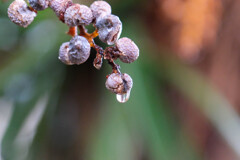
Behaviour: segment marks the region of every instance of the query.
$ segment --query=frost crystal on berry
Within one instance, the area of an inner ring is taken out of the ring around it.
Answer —
[[[47,8],[48,8],[49,0],[29,0],[29,3],[33,9],[38,10],[43,10]]]
[[[93,18],[91,9],[88,7],[84,5],[75,4],[71,6],[70,6],[66,11],[64,15],[64,19],[66,24],[71,27],[81,25],[89,25],[92,21]]]
[[[98,30],[99,34],[99,36],[100,40],[108,44],[109,45],[113,45],[118,39],[119,38],[122,31],[122,24],[118,16],[112,15],[108,15],[101,18],[99,18],[96,23],[96,26]]]
[[[111,6],[105,1],[96,1],[92,3],[90,7],[92,11],[93,15],[93,17],[97,19],[97,18],[107,16],[105,15],[110,15],[111,13]]]
[[[91,48],[89,43],[86,38],[85,38],[81,36],[76,36],[72,38],[69,45],[69,58],[72,63],[77,64],[78,64],[78,65],[83,63],[89,58],[90,54],[90,50]]]
[[[116,45],[118,49],[120,52],[120,57],[119,57],[122,62],[127,63],[131,63],[133,62],[138,58],[139,54],[139,48],[137,46],[131,39],[125,37],[120,39],[116,42]]]
[[[14,0],[10,5],[8,9],[8,16],[12,22],[13,22],[18,25],[26,28],[27,26],[31,24],[34,19],[34,18],[36,15],[36,13],[32,11],[28,8],[27,3],[23,0]]]

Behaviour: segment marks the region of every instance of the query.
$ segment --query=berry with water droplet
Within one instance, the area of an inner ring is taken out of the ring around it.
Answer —
[[[81,25],[88,25],[92,22],[93,18],[91,9],[88,7],[84,5],[77,4],[73,4],[75,5],[69,6],[64,15],[64,19],[66,24],[71,27]]]
[[[64,63],[68,65],[72,65],[73,63],[70,61],[69,56],[69,42],[66,42],[62,44],[59,50],[59,58],[58,56],[59,60],[60,60]]]
[[[97,19],[100,17],[105,17],[103,16],[110,15],[111,13],[111,6],[105,1],[96,1],[92,3],[90,7],[92,11],[93,15],[94,18]]]
[[[119,57],[122,62],[127,63],[131,63],[135,61],[139,56],[139,50],[138,46],[130,39],[125,37],[120,39],[116,42],[116,46],[117,48],[120,52],[120,57]]]
[[[69,48],[69,58],[72,63],[77,64],[78,64],[78,65],[83,63],[89,58],[90,54],[90,50],[91,48],[89,43],[86,38],[85,38],[81,36],[77,36],[73,37],[70,41]]]
[[[107,79],[105,84],[107,89],[108,89],[112,92],[116,94],[122,95],[125,94],[130,91],[133,85],[133,83],[132,79],[128,74],[124,73],[124,74],[117,73],[113,73],[109,75]]]
[[[119,38],[122,31],[122,23],[119,18],[118,16],[112,15],[108,15],[101,18],[97,19],[96,26],[98,30],[100,40],[109,45],[113,45]]]
[[[43,10],[47,8],[48,8],[49,0],[29,0],[29,3],[32,8],[36,10]]]
[[[27,3],[23,0],[14,0],[10,5],[8,9],[8,16],[12,22],[14,22],[16,24],[25,28],[32,23],[32,22],[36,16],[36,13],[32,11],[28,8]]]

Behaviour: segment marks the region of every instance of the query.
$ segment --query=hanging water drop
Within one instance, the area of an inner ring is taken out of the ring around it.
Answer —
[[[130,96],[130,91],[129,91],[125,94],[118,94],[117,93],[116,98],[120,103],[124,103],[128,101]]]

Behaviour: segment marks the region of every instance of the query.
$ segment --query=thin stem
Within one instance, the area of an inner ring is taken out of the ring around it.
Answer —
[[[90,35],[86,32],[86,28],[82,25],[79,25],[78,27],[80,32],[79,35],[82,36],[88,36]]]
[[[85,37],[88,41],[89,42],[91,47],[95,46],[94,45],[94,43],[93,39],[92,34],[90,34],[86,32],[86,28],[84,26],[80,25],[81,26],[78,26],[80,32],[79,35]]]
[[[85,37],[88,41],[89,42],[91,47],[95,49],[97,53],[94,61],[94,65],[97,69],[101,69],[98,67],[96,67],[97,65],[101,63],[102,62],[100,62],[103,57],[108,61],[108,64],[110,64],[112,68],[112,72],[115,73],[121,73],[120,70],[120,66],[114,62],[114,58],[115,59],[119,57],[118,52],[117,52],[115,47],[109,47],[104,50],[103,48],[95,44],[94,39],[95,38],[98,36],[98,31],[97,29],[92,33],[91,34],[87,33],[86,28],[84,26],[80,25],[79,24],[78,28],[80,32],[79,35]]]
[[[91,35],[92,40],[93,39],[96,38],[99,34],[97,28]]]
[[[36,10],[30,6],[28,6],[29,9],[37,14],[38,13],[37,10]]]
[[[77,27],[70,27],[68,32],[66,33],[69,35],[73,37],[77,35]]]

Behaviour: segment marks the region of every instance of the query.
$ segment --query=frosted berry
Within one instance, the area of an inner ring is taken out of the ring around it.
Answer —
[[[15,0],[10,5],[8,9],[8,15],[11,21],[21,26],[26,27],[33,21],[36,14],[35,12],[43,10],[49,7],[55,12],[59,19],[59,20],[68,25],[69,28],[68,35],[72,36],[71,40],[62,44],[59,49],[59,55],[58,57],[60,61],[68,65],[81,64],[87,61],[90,55],[91,47],[96,50],[96,57],[94,60],[93,64],[96,69],[100,69],[103,63],[103,59],[106,60],[112,69],[112,73],[108,77],[105,84],[107,89],[116,94],[116,98],[120,103],[124,103],[129,99],[131,90],[133,86],[132,78],[127,73],[121,74],[120,67],[115,61],[119,58],[122,62],[131,63],[137,59],[139,55],[139,50],[136,44],[130,38],[119,38],[122,31],[122,23],[117,15],[111,15],[111,6],[106,1],[100,0],[93,2],[90,7],[84,5],[76,4],[71,0]],[[106,47],[105,49],[98,45],[93,41],[97,36],[103,42],[109,45],[115,45]],[[93,24],[96,30],[89,34],[85,27],[85,25]],[[29,1],[30,6],[28,7],[25,1]]]
[[[69,6],[64,15],[64,19],[66,24],[71,27],[81,25],[88,25],[92,22],[93,18],[91,9],[88,7],[84,5],[77,4],[73,4],[75,5]]]
[[[72,0],[49,0],[49,4],[50,8],[52,8],[54,12],[55,12],[58,17],[64,16],[64,14],[67,8],[72,5]]]
[[[127,93],[130,92],[131,88],[132,88],[133,84],[132,78],[127,74],[126,73],[122,74],[118,73],[112,73],[112,75],[111,73],[107,79],[105,84],[107,89],[108,89],[112,92],[116,94],[118,94],[122,95]]]
[[[138,46],[130,39],[125,37],[120,39],[116,42],[116,46],[120,52],[120,57],[119,57],[122,62],[127,63],[131,63],[133,62],[138,58],[139,54],[139,50]]]
[[[96,26],[98,30],[99,34],[99,36],[100,40],[108,44],[109,45],[113,45],[118,39],[119,38],[122,31],[122,24],[118,16],[112,15],[108,15],[101,18],[99,18],[96,23]]]
[[[48,8],[49,2],[49,0],[29,0],[29,3],[32,8],[36,10],[43,10],[47,8]]]
[[[8,16],[12,22],[13,22],[18,25],[26,28],[27,26],[31,24],[34,19],[34,18],[36,15],[36,13],[32,11],[28,8],[27,3],[23,0],[14,0],[10,5],[8,9]]]
[[[100,17],[105,17],[103,16],[110,15],[111,13],[111,6],[105,1],[96,1],[92,3],[90,7],[92,11],[93,15],[94,18],[97,19]]]
[[[60,60],[64,63],[68,65],[72,65],[73,64],[69,59],[69,42],[66,42],[62,44],[59,50],[59,58],[58,56],[59,60]]]
[[[69,48],[69,58],[72,63],[77,64],[81,64],[83,63],[89,58],[90,54],[90,50],[91,48],[89,43],[86,38],[85,38],[81,36],[77,36],[73,37],[70,41]]]

